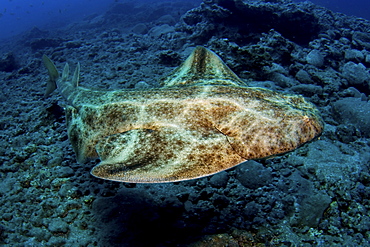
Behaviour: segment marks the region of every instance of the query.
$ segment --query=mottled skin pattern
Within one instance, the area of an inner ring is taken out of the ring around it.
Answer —
[[[69,138],[80,163],[92,158],[100,158],[101,163],[92,169],[93,176],[116,181],[152,183],[180,181],[202,177],[222,171],[237,165],[246,160],[263,158],[291,151],[319,135],[323,129],[323,123],[316,108],[301,96],[287,95],[260,88],[247,87],[214,53],[203,47],[197,47],[187,60],[162,82],[163,87],[157,89],[105,91],[92,90],[79,87],[75,78],[73,83],[67,82],[67,69],[62,78],[57,80],[58,87],[69,104],[66,111]]]

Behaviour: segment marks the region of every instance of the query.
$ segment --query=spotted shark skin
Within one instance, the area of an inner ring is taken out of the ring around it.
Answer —
[[[66,108],[66,120],[69,139],[76,154],[78,162],[85,162],[90,159],[100,158],[100,163],[92,169],[91,174],[96,177],[114,181],[136,183],[156,183],[188,180],[208,176],[233,167],[247,160],[265,158],[289,152],[320,135],[323,130],[323,122],[316,107],[301,96],[284,94],[261,88],[249,87],[230,70],[215,53],[199,45],[185,61],[161,82],[161,87],[149,89],[128,89],[109,91],[88,89],[78,85],[80,65],[78,64],[71,81],[69,81],[69,67],[67,63],[61,77],[48,57],[42,57],[50,76],[46,97],[57,87],[68,104]]]

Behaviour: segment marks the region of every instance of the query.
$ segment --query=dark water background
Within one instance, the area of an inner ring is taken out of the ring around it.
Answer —
[[[129,2],[133,0],[50,0],[2,0],[0,3],[0,39],[4,39],[28,30],[35,26],[42,28],[52,29],[84,19],[90,15],[103,13],[112,4],[116,2]],[[370,20],[370,0],[312,0],[312,2],[326,7],[334,11],[365,18]],[[150,4],[150,2],[158,2],[163,0],[135,0],[135,2],[141,2],[144,4]],[[201,0],[192,0],[192,2],[201,2]],[[188,2],[190,0],[181,0]],[[295,0],[299,2],[301,0]]]
[[[364,18],[370,20],[370,0],[311,0],[311,2],[321,6],[323,6],[335,12],[340,12],[348,15],[352,15]],[[298,2],[302,2],[304,1],[295,0]]]

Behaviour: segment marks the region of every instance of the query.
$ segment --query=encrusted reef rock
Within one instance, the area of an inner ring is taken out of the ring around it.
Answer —
[[[12,72],[14,70],[18,69],[19,67],[18,63],[17,63],[13,54],[14,53],[9,53],[0,58],[0,71],[8,72]]]
[[[274,29],[282,34],[289,39],[300,44],[306,44],[318,35],[323,26],[319,23],[318,17],[311,12],[306,5],[293,4],[289,1],[262,2],[258,1],[224,0],[208,0],[203,2],[200,7],[190,10],[182,18],[180,29],[187,32],[192,33],[191,37],[198,42],[205,42],[214,35],[218,36],[230,32],[234,32],[236,28],[239,35],[234,37],[235,41],[242,41],[244,42],[258,38],[258,34]]]
[[[56,47],[60,45],[61,41],[60,39],[48,38],[38,38],[30,41],[28,45],[34,50],[38,50],[43,49],[49,47]]]
[[[351,126],[351,125],[356,127],[356,129],[360,130],[361,134],[367,137],[370,137],[370,114],[369,116],[370,108],[370,102],[365,100],[361,100],[360,98],[349,97],[347,98],[341,99],[333,103],[333,107],[334,117],[338,122],[347,124],[347,125]]]

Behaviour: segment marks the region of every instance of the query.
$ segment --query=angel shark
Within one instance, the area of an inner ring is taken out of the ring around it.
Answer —
[[[65,64],[61,77],[50,59],[44,55],[43,59],[50,76],[45,97],[57,88],[65,99],[68,105],[65,110],[68,136],[79,162],[85,162],[89,159],[100,158],[100,163],[92,169],[91,174],[97,177],[114,181],[138,183],[155,183],[180,181],[204,177],[233,167],[247,160],[265,158],[291,151],[320,135],[323,130],[323,122],[317,109],[301,96],[284,94],[261,88],[247,86],[237,75],[232,72],[216,54],[206,48],[198,46],[182,64],[161,81],[161,87],[152,89],[92,90],[79,85],[80,64],[78,64],[71,80],[69,80],[69,64]]]

